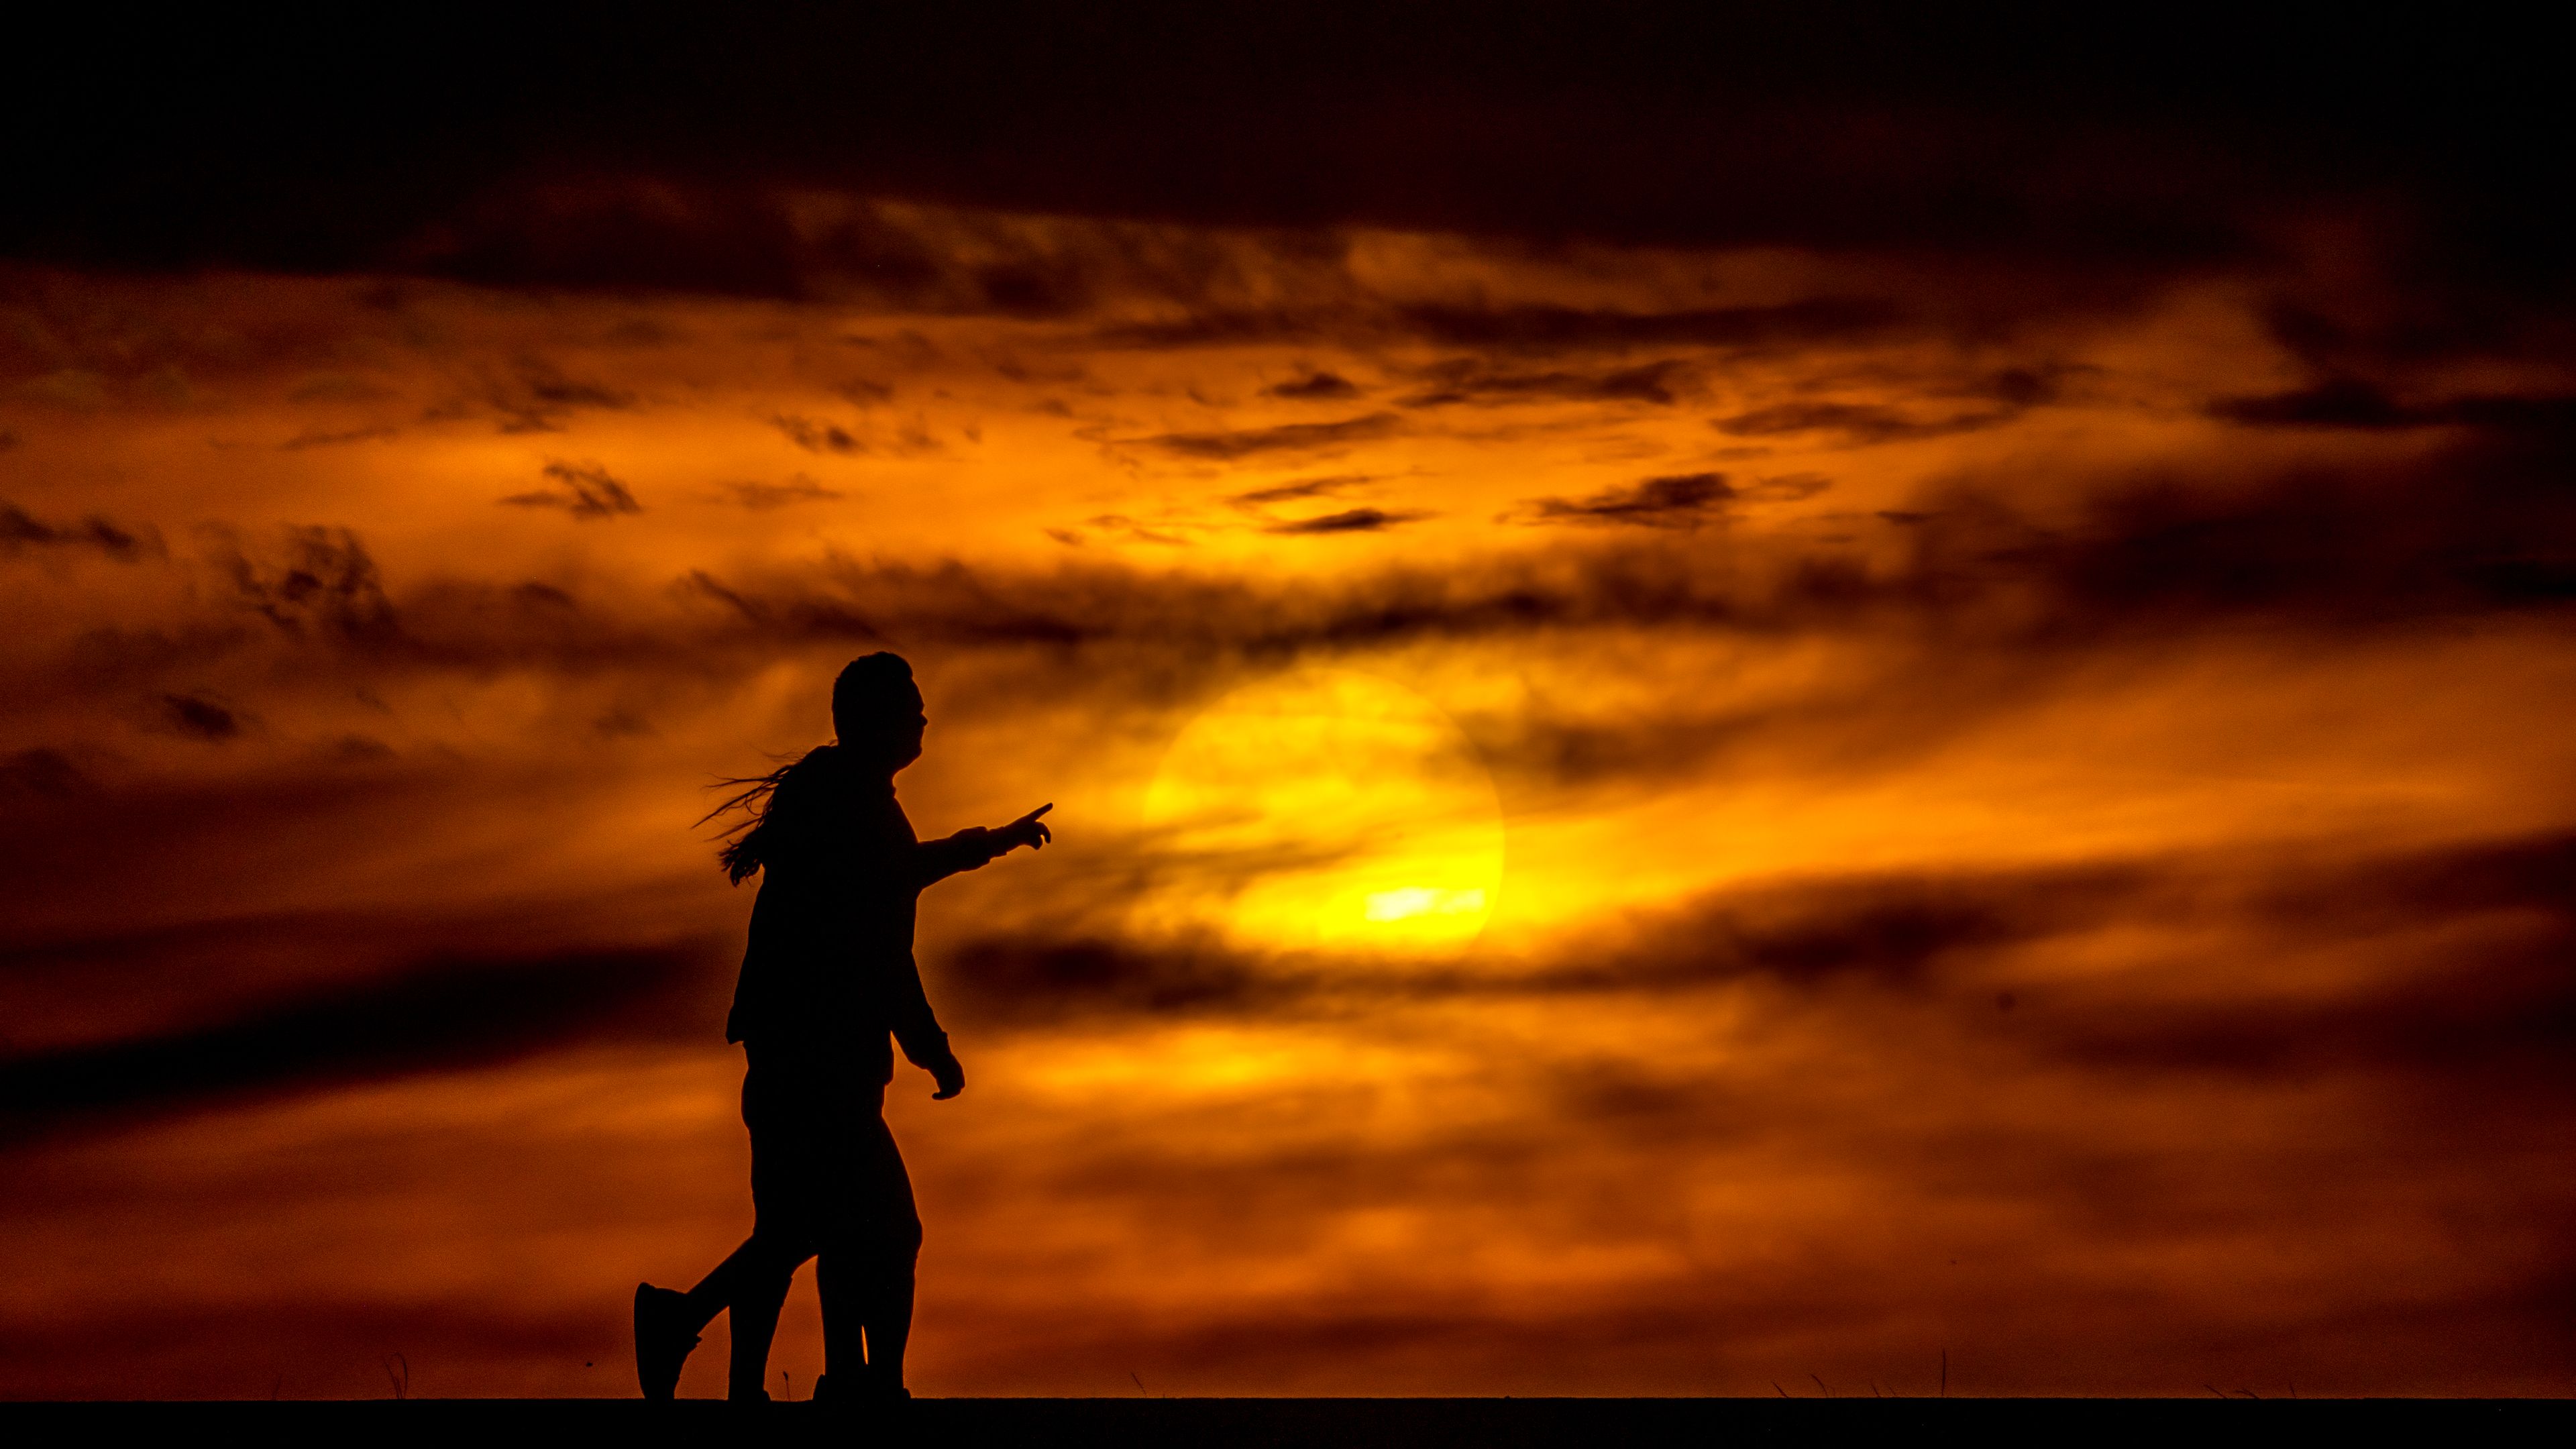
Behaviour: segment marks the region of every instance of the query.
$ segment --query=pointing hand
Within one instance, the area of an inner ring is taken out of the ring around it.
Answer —
[[[1034,810],[992,833],[992,841],[998,846],[997,855],[1024,845],[1034,849],[1039,848],[1052,839],[1050,828],[1040,819],[1052,809],[1052,802]]]

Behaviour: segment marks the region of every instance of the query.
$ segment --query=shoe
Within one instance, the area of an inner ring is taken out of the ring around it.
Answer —
[[[646,1400],[673,1400],[677,1383],[686,1358],[701,1340],[687,1328],[686,1294],[639,1283],[635,1293],[633,1315],[638,1378]]]

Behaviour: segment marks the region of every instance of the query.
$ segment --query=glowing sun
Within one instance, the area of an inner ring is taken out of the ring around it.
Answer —
[[[1497,902],[1504,860],[1504,831],[1496,788],[1471,743],[1440,708],[1399,684],[1350,671],[1296,672],[1238,689],[1195,718],[1174,741],[1145,796],[1144,821],[1164,841],[1175,869],[1153,899],[1167,926],[1213,926],[1254,944],[1282,948],[1441,950],[1463,947],[1479,935]]]

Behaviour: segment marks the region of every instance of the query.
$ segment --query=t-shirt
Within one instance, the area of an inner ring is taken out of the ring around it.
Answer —
[[[759,827],[762,880],[752,914],[747,949],[727,1027],[727,1041],[746,1042],[765,1058],[785,1057],[885,1084],[893,1076],[889,1033],[911,1061],[924,1066],[946,1054],[946,1039],[926,998],[912,950],[918,892],[931,883],[990,861],[987,832],[977,827],[940,841],[918,842],[889,779],[846,764],[837,746],[809,752],[777,785]]]

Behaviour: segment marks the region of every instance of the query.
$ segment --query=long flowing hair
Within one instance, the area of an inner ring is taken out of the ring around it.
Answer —
[[[766,865],[768,817],[777,790],[794,772],[833,746],[824,745],[786,762],[765,774],[752,777],[726,777],[710,783],[709,789],[738,787],[737,792],[719,803],[695,824],[700,827],[738,809],[746,816],[719,833],[718,858],[731,883],[737,886]]]

